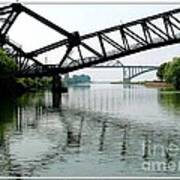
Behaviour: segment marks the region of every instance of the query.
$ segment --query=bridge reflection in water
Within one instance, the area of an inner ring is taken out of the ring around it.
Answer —
[[[0,161],[1,175],[29,176],[36,175],[49,175],[68,176],[75,175],[99,176],[103,175],[108,176],[125,175],[132,174],[145,175],[146,173],[159,175],[171,173],[168,168],[168,163],[179,161],[179,154],[175,155],[167,151],[171,143],[178,146],[180,137],[178,121],[180,104],[176,104],[175,108],[171,109],[167,106],[167,102],[173,105],[173,98],[168,97],[162,92],[160,97],[157,90],[149,89],[143,90],[142,86],[134,86],[125,90],[119,85],[95,85],[90,88],[71,88],[68,94],[62,96],[62,103],[61,108],[53,108],[52,97],[51,92],[32,94],[26,95],[17,101],[13,108],[5,108],[10,117],[4,117],[5,119],[10,118],[9,122],[4,121],[1,125],[1,141]],[[146,172],[142,167],[144,163],[151,163],[156,161],[165,162],[167,168],[163,171],[150,171]],[[174,175],[179,173],[175,170]],[[161,121],[161,127],[158,125]],[[180,95],[176,94],[176,97]],[[1,106],[5,105],[1,103]]]

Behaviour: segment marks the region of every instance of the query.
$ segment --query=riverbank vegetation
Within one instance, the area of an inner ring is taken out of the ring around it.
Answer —
[[[171,89],[173,89],[173,85],[172,84],[161,81],[153,80],[155,81],[141,81],[129,82],[129,84],[134,85],[143,85],[149,88],[164,88],[168,89],[166,88]],[[124,82],[122,81],[119,81],[115,82],[111,82],[111,84],[124,84]]]
[[[35,91],[41,89],[46,89],[51,87],[52,82],[52,78],[48,77],[45,77],[41,78],[20,78],[16,79],[16,82],[22,85],[26,90],[31,91]]]
[[[173,60],[166,63],[161,64],[161,65],[157,73],[158,78],[163,82],[169,83],[173,85],[176,90],[180,90],[180,57],[177,57],[173,58]]]
[[[11,94],[18,93],[17,91],[20,87],[18,88],[17,89],[18,85],[16,82],[16,78],[15,80],[14,74],[17,69],[17,67],[14,61],[9,57],[7,55],[1,48],[0,51],[0,93],[3,94]]]
[[[1,48],[0,51],[0,94],[3,95],[7,94],[8,95],[19,95],[27,91],[35,91],[35,90],[44,88],[49,87],[49,86],[52,81],[52,79],[50,78],[33,78],[35,79],[29,78],[15,78],[14,74],[18,67],[17,66],[14,60],[7,55]]]

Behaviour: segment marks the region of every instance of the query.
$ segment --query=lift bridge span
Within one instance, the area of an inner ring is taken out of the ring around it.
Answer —
[[[0,8],[0,45],[10,56],[14,58],[17,64],[18,68],[17,72],[15,72],[15,77],[33,77],[54,76],[67,73],[84,68],[94,66],[98,64],[122,58],[123,57],[151,49],[175,44],[180,42],[180,8],[172,10],[126,23],[118,25],[108,28],[84,35],[80,35],[78,31],[73,32],[69,32],[58,25],[19,3],[15,3]],[[12,41],[8,34],[10,30],[20,14],[24,13],[62,35],[63,39],[53,43],[26,53],[22,48]],[[58,48],[65,53],[63,55],[59,60],[58,64],[46,64],[37,59],[41,55]],[[78,55],[76,58],[72,57],[73,51],[76,50]],[[101,48],[97,50],[93,45],[94,43]],[[83,50],[85,50],[92,54],[89,57]],[[116,36],[114,39],[111,35],[116,32]],[[88,40],[95,41],[89,45]],[[111,47],[111,51],[107,46],[107,45]],[[158,67],[151,67],[156,69]]]

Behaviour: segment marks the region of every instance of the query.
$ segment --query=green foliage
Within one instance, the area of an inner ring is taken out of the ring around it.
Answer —
[[[174,110],[176,108],[180,108],[180,100],[179,102],[180,97],[180,93],[178,93],[174,91],[171,93],[167,93],[167,90],[163,90],[165,91],[161,91],[159,95],[159,101],[163,106],[167,106],[168,108],[172,108]]]
[[[12,58],[8,57],[8,56],[1,48],[0,51],[0,77],[8,76],[15,71],[17,67],[15,62],[14,62]]]
[[[16,80],[13,75],[17,67],[15,61],[7,55],[5,51],[4,50],[0,48],[0,87],[1,87],[0,89],[0,93],[9,95],[15,94],[16,90]]]
[[[165,69],[168,63],[165,63],[161,64],[158,70],[156,75],[157,75],[158,78],[162,81],[164,81]]]
[[[47,78],[40,78],[42,79],[36,78],[35,79],[29,78],[21,78],[17,79],[14,77],[14,73],[17,69],[17,66],[14,60],[8,56],[4,50],[2,49],[0,49],[0,89],[0,93],[11,95],[17,94],[21,94],[26,91],[29,90],[35,90],[39,88],[43,88],[48,87],[52,80],[53,79]]]
[[[173,58],[173,60],[167,63],[163,63],[160,67],[157,73],[157,75],[161,80],[165,80],[165,82],[173,84],[176,89],[179,90],[180,90],[180,57],[177,57]]]
[[[165,73],[164,75],[166,82],[171,83],[175,86],[176,89],[180,90],[180,59],[179,57],[175,57],[174,59],[173,57],[173,61],[168,63],[165,69]]]
[[[52,79],[50,78],[45,78],[45,77],[40,79],[38,78],[33,78],[35,79],[29,78],[21,78],[17,79],[17,83],[21,84],[21,85],[27,89],[31,89],[44,88],[49,87],[52,81]]]

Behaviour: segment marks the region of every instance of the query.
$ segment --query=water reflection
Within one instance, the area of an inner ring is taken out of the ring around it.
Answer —
[[[121,154],[124,158],[122,159],[125,160],[125,157],[127,153],[127,126],[125,126],[124,129],[123,135],[122,148]]]
[[[103,151],[104,149],[104,148],[105,134],[107,126],[107,120],[105,120],[104,122],[103,120],[102,127],[102,131],[100,136],[100,140],[99,151]]]
[[[77,132],[74,132],[72,127],[69,125],[67,128],[67,138],[66,142],[67,142],[66,146],[69,147],[73,148],[76,147],[78,148],[79,146],[80,148],[81,140],[83,125],[84,117],[82,116],[81,118],[79,130],[78,128]]]
[[[166,108],[171,108],[172,110],[174,109],[178,109],[176,108],[180,109],[180,92],[175,92],[171,91],[173,92],[169,91],[170,92],[166,91],[160,91],[159,94],[159,101],[162,105],[168,107]]]
[[[53,108],[52,95],[50,92],[31,93],[27,94],[13,102],[5,100],[0,102],[0,175],[3,176],[93,176],[116,176],[137,175],[141,176],[150,175],[178,175],[180,162],[180,141],[179,106],[177,101],[178,95],[172,95],[158,92],[158,90],[145,89],[140,86],[125,89],[119,85],[111,85],[101,86],[95,85],[89,88],[71,88],[68,94],[62,95],[62,105],[58,108]],[[170,106],[173,117],[169,114]],[[173,163],[174,169],[172,168]]]

